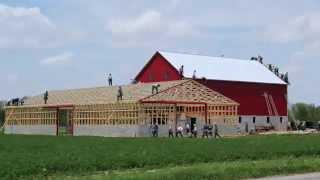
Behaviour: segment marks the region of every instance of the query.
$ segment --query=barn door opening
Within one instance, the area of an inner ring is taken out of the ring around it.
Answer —
[[[196,119],[197,118],[193,117],[191,119],[191,124],[190,125],[192,131],[196,125]]]
[[[58,136],[71,135],[73,135],[73,110],[71,109],[58,109],[57,114],[58,114],[57,133]]]

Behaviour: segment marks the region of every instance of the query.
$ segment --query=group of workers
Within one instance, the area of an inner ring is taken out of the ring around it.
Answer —
[[[179,69],[179,73],[182,77],[184,74],[184,65],[181,65]],[[196,79],[197,78],[196,75],[196,70],[193,71],[192,79]]]
[[[183,138],[185,134],[188,137],[192,137],[197,138],[198,136],[198,130],[196,125],[194,125],[191,129],[190,124],[186,123],[184,127],[180,125],[177,127],[175,131],[174,130],[171,125],[168,130],[168,137],[170,138],[179,137]],[[218,126],[217,124],[211,125],[213,124],[204,124],[202,131],[202,138],[207,138],[212,137],[217,138],[221,138],[220,134],[219,133]],[[159,127],[157,124],[153,124],[151,127],[152,136],[154,137],[158,137],[159,131]],[[175,136],[174,134],[175,132]]]

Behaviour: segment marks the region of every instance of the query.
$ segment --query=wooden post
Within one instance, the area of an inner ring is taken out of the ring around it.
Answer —
[[[174,121],[175,125],[175,132],[176,134],[177,126],[177,105],[175,102],[174,107],[174,119],[175,123]]]
[[[208,106],[206,102],[205,105],[205,121],[207,125],[208,115]]]
[[[56,136],[58,136],[59,130],[59,108],[56,108]]]
[[[71,110],[71,115],[70,119],[71,123],[71,136],[75,135],[74,134],[74,118],[75,114],[74,116],[75,107],[74,106]]]

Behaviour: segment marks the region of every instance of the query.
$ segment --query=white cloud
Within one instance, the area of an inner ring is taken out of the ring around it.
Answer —
[[[48,17],[41,13],[40,9],[37,7],[28,8],[22,7],[12,7],[1,4],[0,5],[0,48],[39,48],[56,47],[67,39],[64,31],[59,32],[56,26]]]
[[[281,24],[271,25],[267,27],[263,34],[264,39],[269,42],[276,43],[291,43],[298,42],[304,44],[304,53],[312,53],[320,51],[320,20],[319,22],[320,17],[320,13],[310,13],[306,14],[292,18],[288,22],[284,22]]]
[[[120,20],[122,19],[115,20],[111,20],[108,27],[109,27],[112,33],[113,34],[117,35],[136,34],[144,33],[153,32],[157,31],[161,29],[162,22],[162,18],[160,13],[156,11],[147,11],[147,12],[143,14],[136,18],[132,19]]]
[[[177,22],[173,24],[168,27],[167,35],[171,37],[182,38],[189,36],[192,36],[196,34],[196,33],[192,25],[189,23],[182,21],[181,22]]]
[[[278,43],[288,43],[296,41],[304,40],[309,37],[308,36],[312,35],[313,31],[316,30],[313,26],[313,23],[318,23],[316,22],[312,22],[312,17],[310,16],[300,16],[285,22],[278,24],[269,26],[264,33],[265,37],[270,41]]]
[[[114,19],[109,21],[109,22],[106,26],[106,30],[111,32],[112,36],[112,43],[117,44],[128,46],[133,46],[139,44],[152,44],[157,40],[165,38],[166,39],[177,38],[183,38],[187,36],[192,36],[196,34],[193,25],[185,21],[181,21],[169,18],[161,14],[159,11],[150,10],[134,18]]]
[[[72,59],[74,56],[74,54],[70,52],[66,52],[64,53],[63,53],[59,55],[54,56],[46,58],[40,61],[41,64],[45,65],[60,64],[64,64],[72,61]]]

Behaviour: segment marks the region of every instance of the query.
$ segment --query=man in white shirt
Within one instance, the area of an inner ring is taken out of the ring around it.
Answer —
[[[182,126],[178,126],[176,134],[176,136],[177,138],[180,134],[180,137],[183,137],[182,131],[183,133],[183,127]]]

